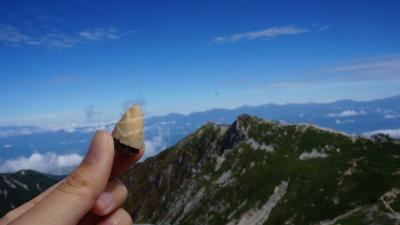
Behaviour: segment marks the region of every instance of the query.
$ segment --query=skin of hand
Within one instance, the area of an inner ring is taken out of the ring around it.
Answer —
[[[132,220],[129,215],[121,206],[127,197],[127,189],[117,178],[140,159],[144,151],[142,148],[139,154],[133,156],[115,152],[114,147],[113,139],[111,135],[104,131],[97,131],[90,146],[88,153],[77,169],[64,179],[30,201],[6,214],[0,221],[0,225],[92,225],[132,225]]]

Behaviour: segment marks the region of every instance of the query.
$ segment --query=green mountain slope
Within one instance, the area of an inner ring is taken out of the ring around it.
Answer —
[[[307,125],[285,125],[249,116],[243,114],[230,126],[224,126],[208,123],[194,133],[174,146],[134,167],[123,178],[130,192],[125,207],[137,223],[172,224],[286,224],[400,224],[400,146],[385,136],[377,136],[372,139],[361,138]]]
[[[59,176],[52,176],[29,170],[23,170],[15,173],[0,174],[0,218],[4,215],[9,211],[21,205],[27,201],[31,199],[54,184],[63,177]]]

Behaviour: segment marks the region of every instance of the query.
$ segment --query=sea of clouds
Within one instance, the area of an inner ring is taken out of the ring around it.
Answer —
[[[15,172],[21,170],[33,170],[38,171],[43,173],[59,175],[71,173],[70,172],[74,169],[80,164],[84,157],[83,155],[76,153],[65,154],[65,153],[48,152],[42,153],[38,152],[34,152],[29,156],[21,156],[14,158],[0,161],[0,173],[6,173]],[[156,154],[168,146],[165,140],[164,135],[160,132],[159,134],[145,141],[145,153],[142,160],[147,158]]]

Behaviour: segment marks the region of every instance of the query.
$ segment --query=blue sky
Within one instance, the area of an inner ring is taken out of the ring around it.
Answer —
[[[0,14],[0,125],[18,125],[31,124],[45,126],[87,122],[93,115],[104,121],[115,120],[123,110],[123,105],[133,102],[143,102],[146,114],[150,116],[173,112],[186,113],[214,108],[231,108],[246,104],[255,105],[267,103],[308,102],[326,102],[344,98],[362,100],[378,98],[400,94],[400,18],[398,1],[329,1],[260,1],[176,1],[95,1],[35,1],[14,1],[1,1]]]

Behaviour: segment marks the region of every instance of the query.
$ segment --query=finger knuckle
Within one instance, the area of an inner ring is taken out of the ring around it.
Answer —
[[[84,168],[79,168],[81,169],[76,170],[69,176],[57,187],[57,190],[73,196],[80,199],[85,199],[85,200],[89,198],[94,200],[95,197],[93,193],[93,189],[91,183],[91,179],[89,175],[86,173]]]

